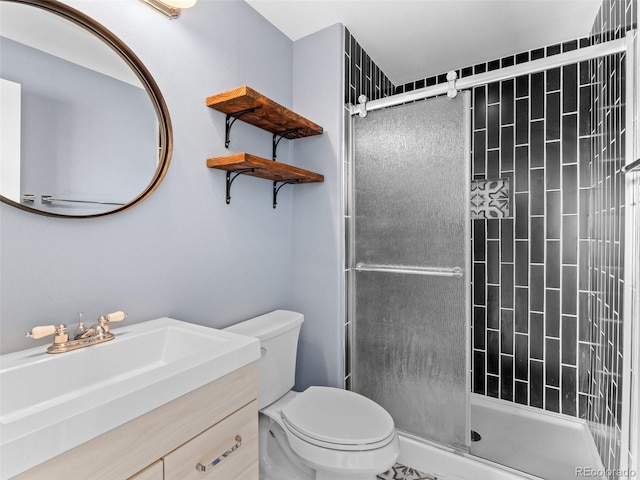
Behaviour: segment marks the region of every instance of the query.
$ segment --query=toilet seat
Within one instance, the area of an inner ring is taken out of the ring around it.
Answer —
[[[371,400],[354,392],[328,387],[310,387],[281,409],[282,419],[287,429],[294,435],[302,440],[317,446],[344,451],[364,451],[378,449],[390,443],[395,437],[394,422],[388,412]]]

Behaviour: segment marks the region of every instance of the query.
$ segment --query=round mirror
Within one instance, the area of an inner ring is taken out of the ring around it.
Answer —
[[[168,111],[156,83],[141,62],[126,45],[105,28],[85,15],[55,0],[0,0],[0,198],[3,202],[38,214],[67,217],[92,217],[118,212],[141,201],[156,188],[167,170],[171,153],[171,127]]]

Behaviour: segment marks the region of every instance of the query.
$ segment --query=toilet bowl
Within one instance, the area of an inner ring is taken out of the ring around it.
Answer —
[[[300,393],[293,391],[297,342],[303,317],[300,313],[279,310],[229,327],[225,330],[258,338],[261,342],[262,357],[259,364],[260,440],[260,480],[375,480],[377,475],[386,471],[395,463],[399,453],[399,446],[393,419],[382,407],[366,397],[350,391],[331,387],[313,386]]]

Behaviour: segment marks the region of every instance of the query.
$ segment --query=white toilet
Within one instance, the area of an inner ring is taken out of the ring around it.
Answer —
[[[375,480],[377,475],[386,471],[395,463],[399,453],[399,446],[393,420],[383,408],[369,399],[353,392],[331,387],[310,387],[301,394],[290,390],[294,384],[298,337],[304,317],[300,313],[278,310],[229,327],[224,330],[260,339],[262,355],[259,365],[260,445],[260,480]]]

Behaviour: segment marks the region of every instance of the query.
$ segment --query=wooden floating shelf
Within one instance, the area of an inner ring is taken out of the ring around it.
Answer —
[[[238,153],[228,156],[211,158],[207,160],[207,167],[224,170],[231,172],[248,169],[256,169],[253,171],[249,171],[243,172],[243,174],[279,182],[311,183],[324,181],[323,175],[296,167],[260,157],[247,153]]]
[[[247,86],[242,86],[232,90],[208,97],[206,101],[207,106],[231,116],[240,112],[247,112],[236,118],[275,134],[286,132],[282,137],[290,139],[300,138],[322,134],[324,129],[318,125],[268,98]],[[256,108],[252,113],[245,111]]]

